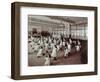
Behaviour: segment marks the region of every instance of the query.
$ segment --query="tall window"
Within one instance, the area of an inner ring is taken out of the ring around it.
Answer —
[[[75,39],[80,39],[87,40],[87,24],[80,24],[78,25],[71,25],[71,37]]]

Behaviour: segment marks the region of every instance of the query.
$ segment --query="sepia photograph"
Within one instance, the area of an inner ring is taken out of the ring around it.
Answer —
[[[14,2],[11,7],[12,13],[12,19],[11,17],[12,22],[11,31],[12,43],[11,66],[11,77],[14,79],[29,79],[46,78],[63,77],[76,76],[93,75],[97,75],[97,24],[97,7],[87,6],[70,5],[52,4],[33,3],[19,2]]]
[[[70,65],[83,64],[87,64],[88,62],[87,44],[88,38],[87,34],[88,26],[88,18],[86,17],[81,17],[63,16],[55,16],[37,15],[28,15],[28,66],[44,66],[61,65]]]

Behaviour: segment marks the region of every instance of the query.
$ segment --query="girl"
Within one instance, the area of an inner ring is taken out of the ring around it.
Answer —
[[[65,47],[65,41],[63,41],[62,45],[63,43],[63,47]]]
[[[51,65],[50,64],[50,59],[49,55],[46,55],[45,57],[45,61],[44,65],[47,66]]]
[[[57,50],[56,46],[54,46],[52,52],[51,57],[55,59],[53,60],[56,60],[57,54]]]
[[[76,50],[77,52],[80,51],[81,45],[76,45]]]
[[[39,45],[37,44],[35,45],[34,46],[34,52],[37,52],[39,48]]]
[[[72,40],[70,39],[69,38],[69,43],[72,44]]]
[[[43,48],[41,46],[37,54],[37,57],[41,57],[42,56]]]
[[[68,57],[69,52],[67,48],[65,50],[64,56],[65,58]]]
[[[70,53],[71,49],[71,44],[69,43],[67,44],[68,48],[68,52]]]

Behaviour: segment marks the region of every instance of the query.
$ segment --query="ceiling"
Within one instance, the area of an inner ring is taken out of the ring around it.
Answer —
[[[53,26],[57,26],[58,27],[59,26],[60,27],[64,25],[63,22],[73,24],[78,24],[87,23],[88,19],[87,21],[87,17],[77,17],[63,16],[51,16],[37,15],[28,15],[28,21],[30,25],[45,25],[49,26],[47,25],[51,26],[49,25]]]

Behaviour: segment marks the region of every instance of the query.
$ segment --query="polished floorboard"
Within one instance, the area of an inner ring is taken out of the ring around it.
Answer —
[[[69,65],[78,64],[82,64],[81,59],[81,52],[79,51],[80,52],[76,52],[73,48],[72,50],[68,57],[65,58],[64,56],[64,52],[62,51],[59,52],[57,58],[57,60],[55,60],[51,58],[50,57],[51,63],[50,65]],[[31,66],[44,66],[45,58],[44,60],[45,56],[42,56],[38,58],[36,55],[36,53],[32,54],[34,53],[30,53],[28,56],[28,65]]]

